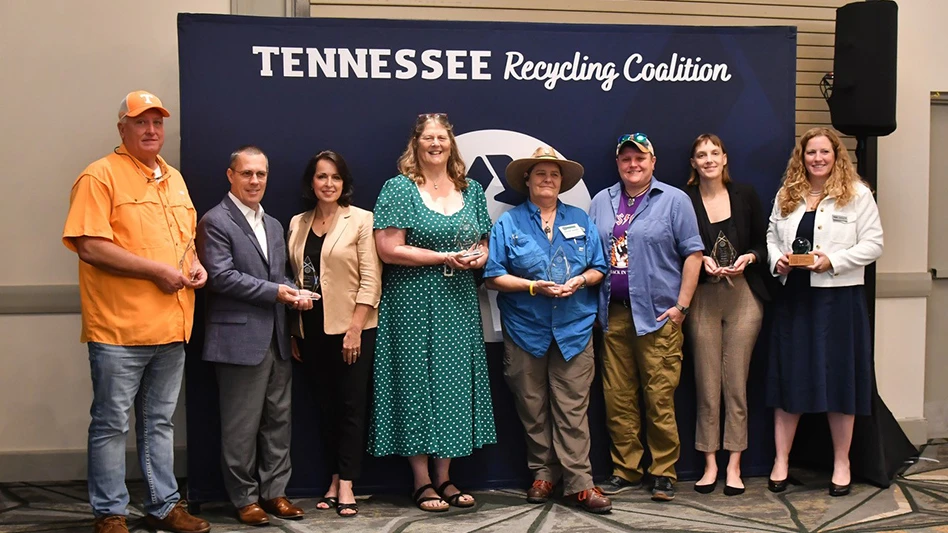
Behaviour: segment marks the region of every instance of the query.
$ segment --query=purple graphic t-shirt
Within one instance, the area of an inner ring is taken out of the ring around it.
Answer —
[[[611,301],[624,301],[629,299],[628,271],[629,265],[627,233],[630,224],[642,202],[644,195],[640,195],[630,199],[623,188],[618,207],[608,259],[610,267]]]

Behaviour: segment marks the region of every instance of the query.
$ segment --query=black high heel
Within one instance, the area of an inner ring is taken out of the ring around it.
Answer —
[[[768,479],[768,490],[774,493],[779,493],[785,491],[787,487],[789,479],[789,475],[788,477],[778,481],[772,479]]]
[[[725,484],[725,488],[723,490],[724,496],[734,496],[743,494],[745,491],[745,487],[735,487]]]
[[[831,482],[829,486],[828,494],[832,497],[839,497],[849,495],[851,491],[851,483],[844,485],[838,485]]]
[[[717,484],[717,480],[714,480],[712,483],[703,485],[695,484],[694,486],[694,490],[699,493],[703,494],[707,494],[712,493],[715,489]]]

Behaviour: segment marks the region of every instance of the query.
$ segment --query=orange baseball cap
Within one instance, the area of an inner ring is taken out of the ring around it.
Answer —
[[[129,93],[121,102],[118,114],[120,120],[125,117],[136,117],[148,109],[158,109],[164,117],[170,117],[170,112],[164,108],[159,98],[151,93],[141,90],[137,90]]]

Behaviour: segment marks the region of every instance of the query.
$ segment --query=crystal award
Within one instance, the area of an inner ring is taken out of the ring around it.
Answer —
[[[791,245],[792,252],[789,256],[789,265],[793,267],[802,266],[812,266],[815,262],[815,256],[810,253],[812,250],[812,244],[807,238],[799,237],[794,240]]]
[[[558,247],[551,259],[547,272],[548,276],[548,280],[560,285],[565,284],[570,277],[570,266],[565,252],[562,247]]]
[[[729,267],[733,266],[737,258],[737,253],[734,247],[727,238],[723,231],[720,231],[716,239],[712,248],[711,255],[718,267]]]
[[[461,254],[461,258],[468,258],[480,256],[483,252],[477,248],[481,236],[476,225],[469,220],[465,220],[459,226],[456,237],[456,244]]]
[[[308,254],[304,259],[302,266],[302,278],[300,295],[304,297],[308,297],[312,299],[319,299],[319,276],[317,270]]]

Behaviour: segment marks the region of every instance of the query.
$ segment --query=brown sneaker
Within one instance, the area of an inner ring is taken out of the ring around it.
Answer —
[[[608,497],[603,495],[599,488],[594,488],[582,491],[565,497],[568,504],[581,507],[586,511],[597,514],[610,513],[612,508],[611,501]]]
[[[162,519],[150,514],[145,516],[145,521],[151,528],[162,531],[170,531],[174,533],[207,533],[210,529],[210,524],[206,521],[193,516],[187,512],[187,502],[184,500],[179,500],[168,515]]]
[[[104,515],[106,516],[96,517],[94,524],[94,533],[128,533],[128,530],[126,522],[126,517],[121,515]]]
[[[302,518],[304,514],[303,510],[289,501],[285,496],[275,498],[260,502],[261,507],[269,514],[285,519],[298,519]]]
[[[530,488],[527,492],[527,501],[530,503],[536,503],[541,504],[547,502],[554,489],[554,486],[551,482],[543,480],[535,480]]]

